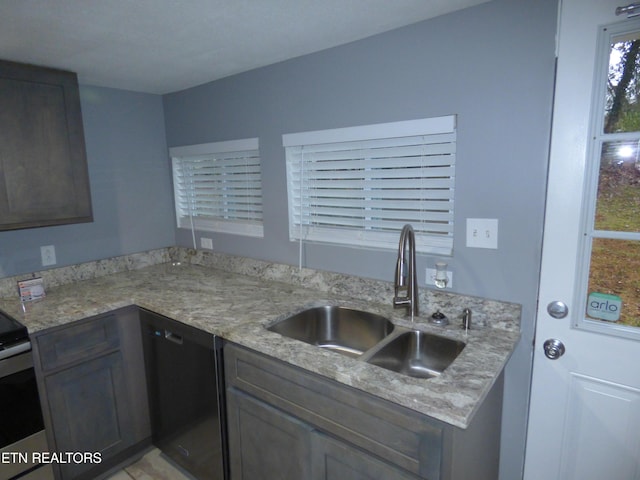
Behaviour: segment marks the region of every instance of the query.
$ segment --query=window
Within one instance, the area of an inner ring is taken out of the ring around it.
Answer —
[[[593,115],[589,165],[591,170],[585,203],[589,207],[584,217],[582,289],[580,293],[580,304],[585,305],[584,316],[576,321],[578,327],[638,338],[640,323],[640,219],[638,215],[640,202],[640,33],[637,23],[623,23],[602,28],[600,36],[600,50],[598,70],[597,103]]]
[[[324,242],[336,244],[391,249],[397,248],[398,236],[404,224],[411,223],[416,234],[416,249],[420,252],[451,256],[453,247],[454,176],[456,145],[456,117],[452,115],[427,119],[284,135],[283,140],[286,152],[289,211],[289,235],[291,240]]]
[[[170,148],[170,154],[172,161],[177,226],[180,228],[247,235],[259,237],[263,236],[262,194],[261,185],[261,165],[257,138]]]

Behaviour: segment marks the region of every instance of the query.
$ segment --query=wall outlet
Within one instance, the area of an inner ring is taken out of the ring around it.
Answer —
[[[469,247],[475,248],[498,249],[498,219],[479,219],[467,218],[466,223],[466,246]]]
[[[56,257],[55,248],[52,244],[47,246],[40,246],[41,252],[41,256],[42,266],[49,266],[57,264]]]
[[[435,282],[436,270],[435,268],[428,268],[427,266],[426,271],[426,282],[425,280],[426,285],[430,285],[435,286]],[[452,272],[446,269],[447,280],[447,284],[445,288],[452,288],[453,284],[452,280],[453,276]]]
[[[213,246],[212,239],[210,238],[201,237],[201,248],[213,250]]]

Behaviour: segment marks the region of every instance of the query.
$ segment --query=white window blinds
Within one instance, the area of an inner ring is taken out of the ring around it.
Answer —
[[[288,184],[290,239],[393,249],[397,248],[399,235],[404,224],[411,223],[416,234],[416,247],[419,252],[446,255],[452,255],[456,140],[455,115],[413,121],[284,135],[283,142],[286,149]]]
[[[229,233],[263,237],[263,227],[261,176],[261,165],[257,138],[171,148],[170,153],[172,161],[176,215],[178,228]]]

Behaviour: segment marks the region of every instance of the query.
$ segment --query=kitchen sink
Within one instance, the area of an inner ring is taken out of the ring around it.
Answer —
[[[413,377],[428,378],[439,376],[457,357],[465,346],[463,342],[433,334],[394,325],[389,319],[373,313],[337,306],[322,306],[304,310],[267,327],[268,330],[290,338],[333,351],[379,367]]]
[[[413,377],[428,378],[438,376],[451,364],[464,348],[465,344],[459,341],[415,330],[404,332],[387,342],[364,360],[368,363]]]
[[[382,316],[368,312],[336,306],[322,306],[305,310],[272,325],[267,329],[282,335],[353,357],[357,357],[376,345],[394,330],[394,324]]]

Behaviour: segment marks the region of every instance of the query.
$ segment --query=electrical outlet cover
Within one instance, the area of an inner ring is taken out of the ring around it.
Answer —
[[[55,245],[49,245],[47,246],[41,246],[41,254],[42,266],[49,266],[57,264],[55,249]]]

